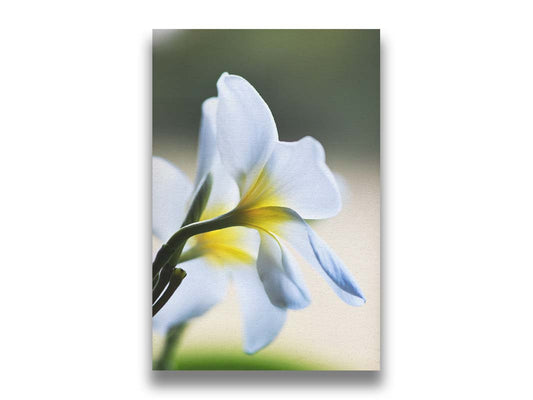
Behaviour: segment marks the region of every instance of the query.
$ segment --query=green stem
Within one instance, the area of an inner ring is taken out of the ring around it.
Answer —
[[[176,250],[176,247],[183,238],[180,237],[180,231],[182,236],[187,234],[187,227],[195,224],[200,218],[210,196],[212,184],[212,178],[211,174],[208,174],[200,188],[197,192],[187,214],[179,231],[174,234],[169,240],[159,251],[153,264],[153,278],[155,278],[160,271],[170,259]],[[179,255],[176,258],[176,266]],[[185,237],[184,242],[189,238]]]
[[[179,263],[183,263],[190,260],[198,258],[204,255],[205,251],[200,246],[196,245],[189,249],[185,252],[182,253],[179,258]]]
[[[176,350],[179,344],[181,337],[186,326],[186,323],[182,323],[173,326],[169,329],[166,335],[163,349],[161,355],[155,364],[155,370],[172,370],[176,368],[176,363],[172,361],[174,361]]]
[[[170,279],[172,272],[174,268],[177,264],[176,258],[180,255],[185,243],[183,243],[181,248],[177,249],[169,262],[165,266],[161,271],[159,275],[159,279],[157,283],[153,289],[153,295],[152,302],[155,303],[167,285]]]
[[[204,221],[193,223],[183,227],[170,238],[161,248],[157,254],[153,264],[153,276],[154,278],[160,273],[159,279],[153,291],[153,303],[157,300],[168,283],[173,269],[177,264],[187,240],[193,236],[211,231],[227,228],[235,225],[232,212],[219,216],[219,217]]]
[[[167,289],[165,291],[153,306],[153,315],[154,317],[167,302],[174,293],[181,283],[186,276],[186,272],[180,268],[176,268],[171,272]]]

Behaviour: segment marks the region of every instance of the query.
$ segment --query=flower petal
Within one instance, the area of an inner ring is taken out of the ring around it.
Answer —
[[[305,221],[292,209],[280,207],[264,207],[258,209],[244,210],[239,214],[240,223],[246,226],[254,227],[271,232],[285,240],[298,252],[316,269],[323,274],[326,280],[342,300],[351,305],[363,305],[366,300],[357,284],[347,268],[328,246],[324,243]]]
[[[315,256],[322,268],[319,270],[328,283],[342,300],[351,305],[356,306],[361,306],[367,301],[361,290],[343,263],[338,257],[318,235],[307,225],[309,241]]]
[[[310,305],[310,298],[308,290],[304,282],[296,262],[288,250],[283,247],[279,241],[267,233],[261,232],[261,241],[257,261],[257,270],[266,292],[272,304],[281,308],[300,309]]]
[[[286,311],[271,304],[269,299],[266,294],[257,272],[255,268],[252,267],[234,268],[232,275],[237,291],[243,316],[244,338],[244,351],[250,355],[262,349],[274,340],[279,333],[286,319]]]
[[[192,190],[192,186],[189,180],[179,169],[163,158],[157,157],[153,157],[152,168],[152,227],[154,235],[164,243],[179,229],[186,214],[186,207]]]
[[[195,181],[195,187],[198,187],[202,181],[211,169],[217,152],[216,139],[216,118],[218,99],[214,97],[204,101],[202,105],[202,115],[198,143],[198,152],[197,169]]]
[[[280,206],[293,209],[304,219],[320,219],[332,217],[341,210],[341,196],[335,179],[325,162],[324,148],[315,138],[305,137],[295,142],[278,142],[263,170],[257,182],[244,197],[241,202],[241,206],[248,207]]]
[[[227,228],[213,231],[198,235],[192,238],[188,241],[191,245],[182,256],[185,259],[202,256],[208,263],[214,267],[226,267],[229,265],[255,266],[260,240],[258,232],[252,229],[240,226],[235,226]]]
[[[211,174],[213,178],[213,184],[207,205],[202,215],[202,220],[213,218],[223,214],[233,209],[238,203],[240,198],[239,189],[234,179],[230,176],[221,162],[219,155],[215,154],[211,169]]]
[[[172,326],[186,321],[190,319],[201,315],[223,299],[226,293],[228,281],[228,276],[225,270],[212,268],[207,265],[202,258],[179,264],[186,271],[187,275],[170,299],[154,317],[152,323],[153,329],[159,333],[164,334]]]
[[[270,110],[267,105],[258,93],[246,80],[239,76],[223,73],[217,83],[218,92],[217,127],[217,144],[222,161],[238,184],[242,195],[253,184],[270,155],[278,138],[276,126]]]

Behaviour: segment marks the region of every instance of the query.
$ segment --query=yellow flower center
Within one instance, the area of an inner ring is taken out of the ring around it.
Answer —
[[[213,266],[234,265],[240,265],[244,264],[249,265],[254,263],[255,259],[250,253],[251,249],[247,249],[245,245],[247,241],[246,237],[249,233],[246,228],[236,226],[228,228],[212,231],[197,235],[190,239],[191,246],[190,253],[194,252],[203,255]],[[228,211],[228,207],[220,206],[216,206],[205,210],[200,220],[201,221],[207,220],[221,215]]]
[[[282,211],[269,206],[283,206],[283,200],[279,194],[279,188],[272,184],[267,173],[264,169],[256,181],[242,198],[235,210],[235,226],[227,228],[215,230],[192,237],[189,242],[191,246],[183,255],[184,259],[189,259],[203,256],[214,266],[254,264],[256,248],[251,248],[249,229],[261,230],[272,234],[285,222],[291,218]],[[209,207],[205,209],[199,221],[203,221],[215,218],[231,211],[231,206],[223,205]]]

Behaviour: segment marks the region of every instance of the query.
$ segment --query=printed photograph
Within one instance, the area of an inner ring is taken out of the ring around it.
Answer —
[[[152,51],[152,349],[154,370],[316,370],[347,371],[380,370],[380,30],[153,30]]]

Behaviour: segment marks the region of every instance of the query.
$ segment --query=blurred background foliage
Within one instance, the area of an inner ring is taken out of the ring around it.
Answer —
[[[379,159],[379,30],[155,30],[153,45],[153,142],[155,155],[167,145],[178,146],[187,141],[192,146],[196,145],[200,116],[201,104],[207,97],[216,96],[216,82],[222,71],[241,75],[255,87],[272,110],[281,140],[292,141],[309,134],[322,142],[328,155],[348,156],[354,161],[375,161]]]
[[[210,347],[209,346],[202,348],[178,348],[165,365],[160,365],[156,362],[154,365],[154,370],[326,370],[333,369],[328,364],[306,360],[291,358],[289,354],[271,353],[260,352],[253,355],[248,355],[244,353],[240,347],[236,348],[228,348]]]

